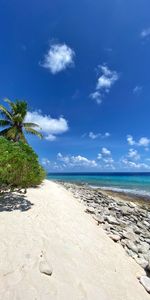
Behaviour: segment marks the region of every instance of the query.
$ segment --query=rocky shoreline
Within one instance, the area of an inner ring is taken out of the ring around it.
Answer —
[[[119,243],[123,247],[127,254],[133,258],[146,272],[147,276],[141,276],[140,281],[150,294],[150,206],[142,203],[138,203],[133,201],[126,201],[120,197],[113,197],[104,193],[99,189],[93,189],[87,186],[83,185],[79,185],[72,183],[65,182],[61,182],[62,185],[73,194],[75,198],[79,199],[85,206],[85,212],[91,214],[99,226],[100,225],[104,230],[107,234],[114,242]]]

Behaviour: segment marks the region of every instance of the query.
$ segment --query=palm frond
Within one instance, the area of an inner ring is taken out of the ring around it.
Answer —
[[[4,117],[8,120],[12,120],[12,116],[10,112],[2,105],[0,105],[0,114],[4,115]]]
[[[11,122],[7,120],[0,119],[0,126],[2,127],[6,126],[10,126],[11,124]]]
[[[34,129],[29,127],[26,127],[25,129],[26,133],[30,133],[30,134],[40,137],[38,138],[43,138],[43,135],[41,133]]]
[[[4,98],[4,101],[9,104],[12,109],[13,109],[14,105],[15,105],[12,101],[7,98]]]
[[[39,128],[41,127],[37,124],[33,123],[24,122],[23,125],[25,128],[31,127],[35,127]]]

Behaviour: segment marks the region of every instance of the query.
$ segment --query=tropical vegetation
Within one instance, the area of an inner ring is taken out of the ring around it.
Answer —
[[[15,188],[25,188],[33,186],[36,186],[42,182],[45,176],[45,172],[43,168],[39,165],[38,157],[31,147],[27,144],[20,141],[15,143],[12,141],[10,141],[3,137],[0,137],[0,191],[10,188],[10,189]]]
[[[5,127],[0,132],[0,192],[10,189],[20,189],[38,185],[42,182],[45,177],[45,172],[41,165],[39,164],[38,157],[31,147],[28,144],[24,133],[29,133],[37,136],[41,138],[42,134],[34,128],[39,128],[38,124],[30,123],[25,121],[28,109],[27,102],[17,100],[13,102],[8,99],[4,100],[6,101],[10,108],[9,110],[2,105],[0,105],[0,114],[2,117],[0,120],[0,127]]]
[[[41,138],[42,138],[42,134],[35,129],[35,128],[39,127],[38,124],[25,122],[25,118],[27,114],[28,108],[27,102],[25,101],[21,101],[17,100],[13,102],[8,99],[3,100],[7,102],[10,107],[10,111],[2,105],[0,105],[0,115],[4,118],[0,119],[0,127],[6,127],[1,131],[0,132],[0,136],[3,136],[10,140],[15,142],[22,141],[22,142],[27,143],[24,132],[25,133],[29,133],[33,135],[35,135]]]

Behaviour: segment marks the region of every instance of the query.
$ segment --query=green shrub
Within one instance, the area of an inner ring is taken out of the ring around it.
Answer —
[[[38,157],[31,147],[27,144],[20,142],[15,143],[4,138],[0,136],[0,189],[3,187],[21,188],[25,188],[38,185],[42,182],[45,177],[45,171],[40,165],[38,161]]]

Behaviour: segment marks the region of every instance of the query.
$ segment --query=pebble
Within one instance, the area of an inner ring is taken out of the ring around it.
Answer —
[[[118,235],[112,234],[108,236],[115,242],[117,242],[122,238]]]
[[[86,210],[86,212],[91,214],[95,214],[95,210],[94,207],[88,207]]]
[[[144,269],[146,269],[148,265],[148,262],[143,258],[138,257],[134,259],[136,260],[136,262]]]
[[[51,276],[53,272],[52,268],[46,260],[42,260],[44,261],[40,261],[39,266],[39,268],[40,272],[46,275]]]
[[[119,223],[114,216],[108,215],[110,216],[106,216],[106,220],[109,222],[107,223],[114,224],[118,225]]]
[[[142,284],[148,293],[150,293],[150,278],[146,276],[141,276],[140,279],[141,284]]]

